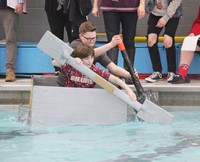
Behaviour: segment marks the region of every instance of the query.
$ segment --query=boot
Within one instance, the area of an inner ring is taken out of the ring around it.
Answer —
[[[6,71],[6,77],[5,81],[7,82],[11,82],[15,81],[16,78],[13,70],[9,69]]]

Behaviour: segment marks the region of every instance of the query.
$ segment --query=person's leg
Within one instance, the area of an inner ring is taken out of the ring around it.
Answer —
[[[65,26],[67,32],[68,38],[69,43],[70,43],[74,40],[78,39],[79,37],[79,26],[74,24],[71,22],[67,20],[67,19],[66,17]]]
[[[175,75],[176,71],[176,50],[174,37],[168,36],[170,35],[165,34],[164,37],[164,46],[166,50],[167,62],[167,66],[168,72],[173,72]]]
[[[189,70],[189,68],[191,64],[194,57],[194,52],[192,51],[181,51],[180,58],[180,62],[178,72],[178,76],[179,74],[182,78],[182,79],[186,78]],[[197,46],[196,51],[200,51],[200,47]]]
[[[16,34],[17,36],[16,25],[16,21],[18,16],[13,10],[9,9],[3,9],[3,12],[0,13],[2,17],[3,21],[3,25],[5,33],[6,39],[6,80],[4,81],[14,81],[15,79],[15,75],[14,73],[16,64],[17,46],[17,41]]]
[[[168,72],[171,72],[175,74],[176,72],[176,52],[175,41],[174,39],[175,35],[179,22],[179,18],[171,18],[167,23],[165,27],[164,38],[164,46],[166,50],[167,60],[168,68]]]
[[[192,51],[181,51],[180,57],[180,61],[179,66],[180,66],[184,64],[188,65],[189,67],[192,61],[194,56],[194,52]]]
[[[57,14],[49,14],[47,13],[48,22],[50,27],[51,32],[55,35],[62,40],[64,40],[64,33],[65,19],[65,15],[63,14],[63,10],[60,10],[55,13]]]
[[[120,33],[120,20],[121,22],[120,13],[118,12],[103,12],[104,22],[106,32],[108,41],[109,42],[111,41],[113,36]],[[111,49],[107,52],[108,57],[116,64],[118,63],[118,48],[117,46]]]
[[[160,17],[152,15],[153,14],[150,14],[148,22],[148,35],[147,39],[148,45],[148,49],[150,56],[152,64],[153,70],[153,71],[162,73],[162,67],[161,63],[160,56],[157,43],[158,43],[158,37],[162,29],[163,28],[157,28],[156,25],[158,21],[160,18]]]
[[[184,65],[188,68],[185,68],[183,69],[187,70],[185,74],[186,76],[187,74],[187,73],[189,69],[188,69],[191,64],[194,57],[194,52],[192,51],[181,51],[180,56],[179,71],[180,71],[181,66]],[[196,49],[197,52],[200,51],[200,41],[198,41]],[[179,75],[183,75],[182,74],[178,72]],[[199,46],[198,44],[199,42]]]
[[[176,50],[174,37],[172,37],[166,34],[164,34],[164,46],[166,50],[167,62],[168,75],[167,76],[167,82],[171,82],[173,78],[176,74]]]
[[[173,79],[171,83],[174,84],[186,83],[190,83],[190,80],[189,80],[187,75],[189,70],[189,66],[190,66],[194,57],[194,52],[192,51],[181,51],[180,56],[180,60],[178,72],[178,75],[175,75],[173,78]],[[197,44],[196,51],[200,51],[200,47],[198,46],[198,42]]]
[[[75,40],[79,38],[79,25],[74,25],[76,24],[72,25],[72,38],[71,43],[74,39]]]
[[[162,67],[161,63],[160,56],[157,43],[158,43],[158,37],[162,29],[163,28],[157,28],[156,25],[160,17],[150,14],[149,16],[148,23],[148,29],[147,34],[148,34],[147,38],[148,48],[149,53],[152,64],[153,72],[154,70],[153,74],[146,78],[144,79],[148,82],[155,82],[161,79],[162,79]]]
[[[132,66],[134,66],[135,50],[135,45],[134,38],[136,34],[136,30],[137,22],[138,19],[137,12],[124,12],[122,13],[121,14],[122,31],[122,32],[124,44]],[[124,66],[127,71],[127,67],[125,63],[124,62]]]
[[[65,14],[64,16],[63,11],[62,9],[58,11],[57,10],[56,14],[51,14],[47,13],[48,22],[50,27],[50,31],[56,36],[60,39],[63,40],[64,40],[64,34],[65,18]],[[55,72],[56,76],[57,74],[60,70],[60,68],[59,67],[55,67],[54,65]]]
[[[72,23],[67,20],[67,19],[66,17],[65,23],[65,27],[67,34],[69,43],[71,43],[73,41],[72,34],[73,30],[72,32],[73,28],[72,30]]]

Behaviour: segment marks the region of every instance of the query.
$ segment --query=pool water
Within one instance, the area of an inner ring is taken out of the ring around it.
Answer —
[[[17,113],[11,112],[0,111],[0,161],[3,162],[170,162],[200,162],[200,111],[174,111],[170,112],[175,116],[173,123],[165,125],[143,123],[137,122],[131,122],[119,125],[80,125],[70,126],[48,127],[43,128],[39,127],[30,127],[23,123],[16,122]]]

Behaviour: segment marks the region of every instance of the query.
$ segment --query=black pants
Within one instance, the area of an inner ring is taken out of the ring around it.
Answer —
[[[135,45],[134,38],[136,34],[136,27],[138,18],[137,16],[137,12],[114,12],[108,11],[110,12],[103,12],[103,13],[105,28],[107,36],[109,42],[111,41],[113,36],[119,34],[120,34],[120,24],[122,27],[122,34],[125,47],[126,47],[129,58],[132,64],[134,63],[135,49]],[[118,60],[118,48],[116,47],[113,49],[112,49],[107,53],[111,60],[116,64],[117,64]]]
[[[60,10],[55,13],[57,14],[48,14],[47,12],[47,16],[51,32],[55,35],[62,40],[64,40],[64,28],[66,29],[69,43],[70,43],[74,40],[78,38],[79,38],[79,28],[78,26],[74,26],[71,22],[68,21],[68,19],[67,15],[63,13],[63,9]],[[54,67],[55,69],[55,71],[60,71],[60,68],[56,67]]]
[[[74,40],[78,38],[79,38],[79,26],[76,26],[72,24],[72,23],[68,21],[68,18],[66,14],[63,14],[63,10],[62,9],[58,11],[57,10],[56,14],[48,14],[47,12],[47,16],[51,32],[55,35],[62,40],[64,40],[64,28],[65,28],[67,32],[68,40],[70,43]]]
[[[171,18],[167,23],[164,28],[165,28],[164,35],[166,34],[167,35],[171,37],[173,42],[171,47],[170,48],[166,48],[167,62],[168,68],[168,72],[172,72],[176,73],[176,50],[175,43],[174,39],[175,35],[179,22],[179,18]],[[154,71],[158,71],[162,73],[162,67],[160,57],[157,42],[158,44],[158,38],[155,44],[151,47],[148,46],[148,48],[152,64],[153,70]],[[163,28],[160,28],[156,27],[157,22],[158,22],[161,17],[160,16],[156,16],[152,14],[149,15],[148,24],[148,35],[152,33],[154,33],[157,35],[157,39],[161,32]]]

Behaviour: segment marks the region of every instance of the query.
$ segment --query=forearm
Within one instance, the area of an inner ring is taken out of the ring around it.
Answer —
[[[112,62],[109,64],[108,65],[106,68],[115,75],[125,78],[129,79],[130,77],[131,79],[131,76],[129,72],[122,68],[116,65]]]
[[[120,79],[111,74],[109,78],[109,81],[121,87],[128,92],[131,90],[125,82],[124,82]]]
[[[138,18],[140,19],[144,17],[145,15],[145,0],[140,0],[140,3],[139,4],[137,14],[138,12]]]
[[[163,16],[163,20],[164,18],[166,22],[171,18],[172,18],[172,17],[175,13],[178,7],[181,5],[182,1],[183,0],[172,0],[169,5],[167,9],[167,11],[166,15]]]
[[[99,0],[94,0],[93,3],[93,7],[94,7],[98,8]]]
[[[143,4],[145,5],[145,0],[140,0],[140,5]]]
[[[98,8],[99,4],[99,0],[94,0],[93,5],[92,13],[95,17],[99,17],[99,10],[98,12],[99,8],[98,10],[99,6]]]
[[[125,78],[130,79],[131,77],[130,73],[124,69],[118,66],[117,65],[116,74],[119,76]]]
[[[118,85],[127,91],[128,96],[129,96],[132,101],[136,101],[136,99],[137,99],[135,94],[129,87],[129,86],[120,79],[116,77],[111,74],[108,80],[113,83]]]
[[[114,45],[110,42],[102,46],[98,47],[94,49],[95,53],[95,57],[97,57],[103,54],[115,46],[116,45]]]

